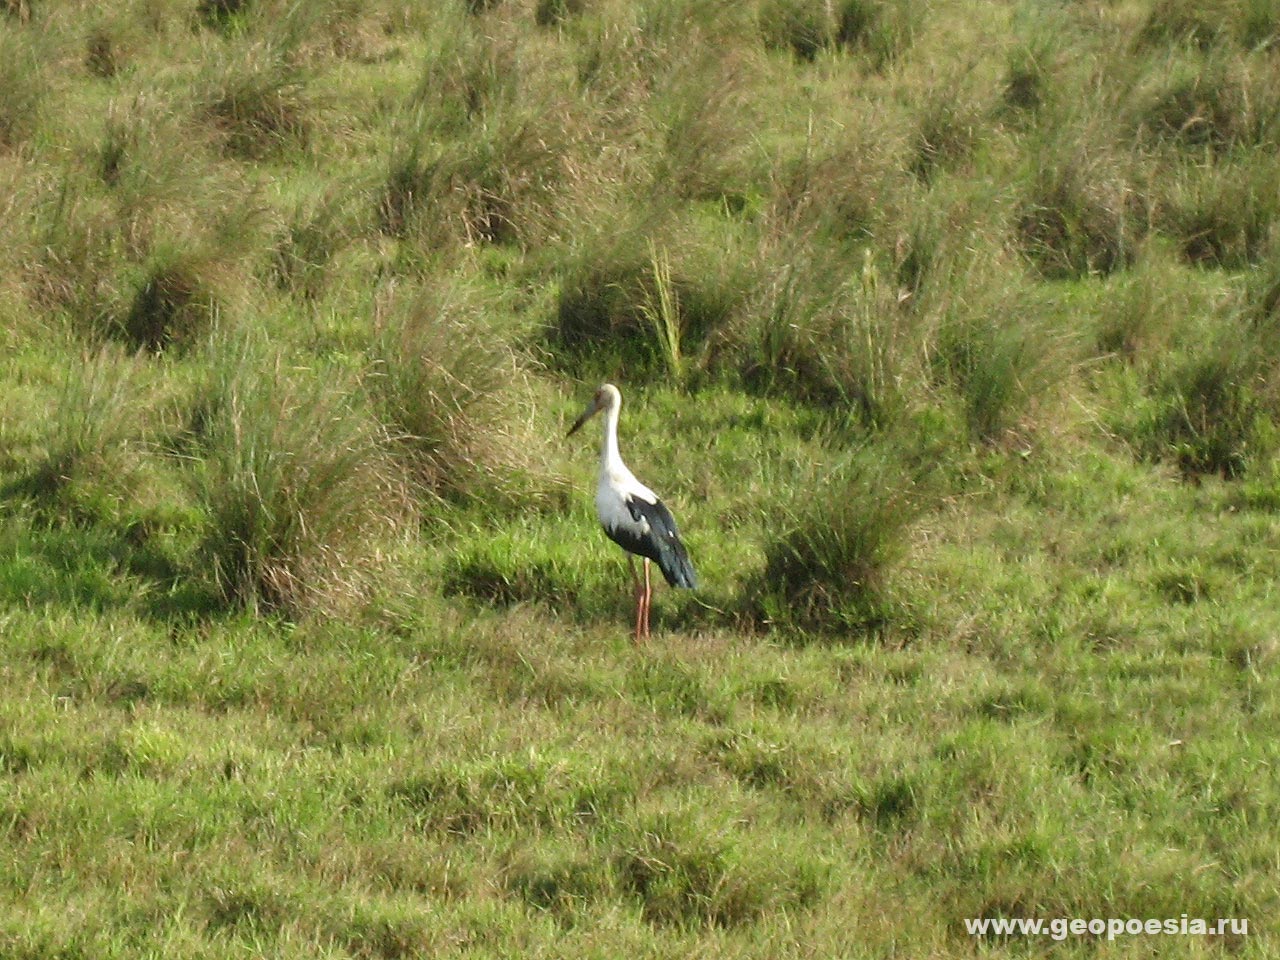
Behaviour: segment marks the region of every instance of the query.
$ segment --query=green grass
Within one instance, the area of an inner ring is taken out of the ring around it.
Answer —
[[[1276,16],[1266,2],[969,3],[460,0],[437,4],[146,0],[114,6],[0,1],[0,826],[0,957],[128,958],[1273,956],[1280,813],[1275,582],[1280,478]],[[599,427],[565,439],[570,421],[603,380],[622,388],[621,452],[674,512],[703,586],[696,592],[655,587],[652,640],[634,646],[628,567],[593,515]],[[1248,937],[971,938],[966,917],[1177,918],[1248,917]]]

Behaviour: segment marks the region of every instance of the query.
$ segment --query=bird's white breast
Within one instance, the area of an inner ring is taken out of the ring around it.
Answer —
[[[648,532],[649,524],[642,518],[638,521],[634,519],[626,504],[628,498],[640,499],[650,503],[656,502],[657,498],[653,491],[637,480],[624,466],[622,469],[605,469],[600,472],[596,495],[597,513],[602,524],[609,529],[632,529],[642,534]]]

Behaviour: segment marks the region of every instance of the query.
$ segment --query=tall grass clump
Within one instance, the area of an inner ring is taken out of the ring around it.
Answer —
[[[119,43],[115,39],[110,31],[99,24],[91,30],[85,42],[84,65],[90,73],[102,79],[113,79],[121,70],[123,58]]]
[[[226,60],[214,66],[205,80],[200,106],[202,114],[220,135],[227,153],[240,159],[259,160],[277,155],[289,149],[304,149],[308,144],[312,129],[311,104],[304,77],[285,51],[265,44],[251,48],[244,57]]]
[[[334,257],[350,240],[350,230],[339,202],[333,197],[327,196],[318,200],[296,204],[279,230],[271,258],[271,274],[280,289],[306,302],[314,302],[322,296],[330,277],[330,265]]]
[[[109,206],[97,200],[85,188],[82,180],[69,174],[54,187],[32,197],[30,213],[31,233],[38,242],[24,259],[31,298],[39,308],[67,317],[77,330],[95,338],[110,330],[128,294],[128,279],[122,267],[118,225]]]
[[[525,506],[552,493],[556,485],[540,460],[541,447],[524,419],[531,406],[530,378],[505,333],[485,315],[475,295],[461,288],[446,288],[416,294],[390,308],[374,337],[368,385],[379,415],[394,439],[394,444],[421,492],[452,501],[488,500],[492,505],[519,501]]]
[[[40,500],[51,503],[76,486],[126,489],[144,443],[149,412],[142,382],[141,360],[108,343],[87,352],[68,365],[49,415],[41,423],[41,451],[25,487]]]
[[[511,106],[517,102],[522,74],[518,45],[510,39],[483,35],[460,23],[445,23],[439,29],[435,47],[425,57],[420,76],[410,100],[412,107],[419,112],[419,120],[437,133],[464,134],[472,123],[495,115],[503,108]]]
[[[200,0],[196,5],[196,14],[205,26],[221,30],[229,30],[233,24],[245,17],[253,6],[250,0]]]
[[[1141,258],[1134,270],[1113,282],[1108,297],[1102,302],[1093,338],[1094,349],[1101,355],[1115,357],[1129,364],[1137,363],[1166,349],[1178,327],[1170,323],[1170,318],[1208,308],[1189,298],[1185,289],[1186,283],[1175,266],[1152,251],[1151,255]]]
[[[698,78],[702,89],[683,102],[671,97],[670,107],[695,114],[703,110],[714,111],[722,97],[713,72],[707,69],[717,61],[708,41],[713,32],[724,41],[735,27],[725,8],[678,2],[627,5],[625,16],[586,17],[579,31],[576,70],[578,82],[599,103],[611,109],[616,119],[628,118],[624,110],[648,103],[650,94],[658,93],[664,120],[675,120],[667,128],[669,134],[681,129],[680,117],[667,113],[668,102],[661,95],[668,90],[681,87],[683,82]]]
[[[867,112],[857,112],[843,121],[840,136],[827,142],[809,137],[800,149],[778,161],[772,176],[771,202],[764,222],[771,239],[777,241],[787,237],[799,242],[809,239],[857,247],[872,242],[915,184],[907,176],[910,139],[899,127]]]
[[[830,16],[829,5],[813,0],[772,0],[762,7],[760,14],[760,32],[766,46],[775,49],[790,50],[799,60],[814,61],[820,53],[834,44],[834,25]]]
[[[1233,22],[1239,18],[1241,6],[1237,0],[1157,0],[1150,8],[1137,34],[1138,47],[1166,46],[1171,47],[1183,46],[1202,50],[1208,50],[1231,35]]]
[[[561,151],[532,118],[491,124],[473,136],[459,141],[440,141],[427,129],[408,135],[408,141],[396,145],[390,158],[378,204],[379,221],[384,232],[397,237],[414,239],[430,250],[456,245],[497,244],[523,246],[548,233],[555,223],[555,193],[563,174]]]
[[[566,264],[548,337],[556,363],[582,376],[614,375],[624,366],[630,380],[690,371],[694,353],[713,332],[723,328],[748,292],[737,273],[733,256],[678,237],[660,247],[650,238],[659,232],[655,227],[628,226],[583,244],[579,253]]]
[[[683,379],[684,363],[681,347],[683,335],[683,318],[672,278],[670,260],[666,250],[660,251],[651,244],[650,251],[653,277],[652,290],[645,290],[645,300],[641,305],[641,309],[649,323],[669,376],[677,385]]]
[[[246,337],[214,340],[211,377],[203,390],[192,428],[194,496],[208,519],[200,551],[225,599],[235,604],[297,616],[312,610],[336,612],[364,599],[387,567],[386,553],[412,518],[408,500],[394,464],[384,431],[351,383],[329,372],[290,367],[284,358]]]
[[[759,16],[760,33],[767,48],[790,50],[798,60],[813,62],[823,51],[836,50],[858,53],[866,58],[873,69],[880,70],[897,58],[910,46],[920,28],[923,15],[921,5],[897,0],[840,0],[834,4],[827,0],[772,0],[762,6]]]
[[[190,345],[215,325],[222,304],[215,287],[221,267],[212,250],[166,244],[155,251],[143,267],[133,298],[119,325],[119,332],[127,343],[135,348],[157,352],[176,344]]]
[[[112,232],[130,259],[144,259],[163,232],[192,236],[225,218],[230,210],[245,206],[246,184],[226,170],[208,151],[209,139],[178,115],[172,102],[156,97],[138,96],[128,100],[111,100],[105,111],[88,167],[97,179],[78,188],[80,197],[100,195],[109,202],[115,221]]]
[[[1008,56],[1002,97],[1004,106],[1010,111],[1023,111],[1034,113],[1042,107],[1053,88],[1053,80],[1049,72],[1049,61],[1052,55],[1051,41],[1041,38],[1037,38],[1014,49]]]
[[[586,0],[537,0],[534,15],[535,23],[541,27],[554,27],[562,25],[574,17],[581,15],[586,8]]]
[[[1270,254],[1250,276],[1246,292],[1246,315],[1254,325],[1266,335],[1270,332],[1280,330],[1280,241],[1272,245]]]
[[[151,40],[164,29],[160,21],[165,12],[160,5],[152,6],[143,16],[133,5],[121,4],[95,8],[82,35],[83,66],[92,77],[102,80],[112,80],[129,76],[134,68],[140,65]]]
[[[127,304],[122,304],[112,332],[136,348],[158,351],[174,346],[187,347],[196,344],[231,306],[241,302],[250,287],[248,258],[259,253],[259,214],[251,188],[238,184],[247,194],[233,192],[238,183],[215,176],[206,179],[198,177],[184,184],[189,192],[183,204],[169,193],[183,188],[183,179],[151,189],[133,179],[147,177],[145,170],[129,171],[130,186],[116,196],[119,225],[124,233],[122,254],[127,258]]]
[[[1244,474],[1251,467],[1265,462],[1275,453],[1280,437],[1275,420],[1280,410],[1274,349],[1230,323],[1228,330],[1189,346],[1151,371],[1150,399],[1130,429],[1140,453],[1152,459],[1172,459],[1186,475],[1217,473],[1230,480]]]
[[[986,200],[944,186],[912,197],[901,213],[883,233],[887,241],[893,240],[887,256],[883,282],[892,292],[898,308],[926,317],[932,308],[948,302],[969,285],[966,273],[970,270],[977,251],[1002,250],[999,223],[984,223],[976,227],[970,226],[981,214],[974,208],[986,205]],[[965,224],[964,229],[955,229],[956,224]]]
[[[905,400],[905,391],[918,378],[911,364],[918,347],[916,317],[899,298],[896,287],[867,250],[859,267],[843,275],[833,272],[829,263],[797,253],[766,264],[769,271],[752,302],[729,334],[740,375],[750,389],[766,394],[783,396],[848,415],[867,426],[880,427],[890,422]]]
[[[136,125],[132,126],[121,118],[115,110],[110,109],[103,125],[103,132],[98,144],[94,167],[97,174],[102,183],[109,188],[114,188],[120,185],[123,168],[130,154],[137,146]]]
[[[1161,231],[1173,239],[1186,261],[1197,266],[1242,269],[1256,264],[1265,254],[1280,221],[1280,192],[1276,188],[1280,165],[1274,150],[1258,148],[1245,151],[1216,163],[1181,165],[1164,179],[1161,189],[1164,201],[1160,206],[1157,223]]]
[[[35,131],[43,104],[48,94],[48,83],[41,69],[40,55],[35,45],[25,40],[24,35],[0,23],[0,152],[15,149],[26,141]]]
[[[930,184],[938,174],[957,167],[971,157],[980,139],[981,112],[954,82],[934,89],[925,96],[913,140],[909,169],[924,184]]]
[[[1016,295],[1000,289],[977,289],[966,299],[958,299],[944,307],[931,342],[931,360],[934,376],[957,394],[972,438],[982,443],[992,443],[1019,426],[1037,396],[1043,395],[1062,374],[1055,344],[1033,320],[1033,308]]]
[[[1148,230],[1146,201],[1135,185],[1123,158],[1083,146],[1063,152],[1060,145],[1046,145],[1032,175],[1031,183],[1015,215],[1015,230],[1018,246],[1042,276],[1053,280],[1108,274],[1131,265]]]
[[[31,18],[31,6],[28,0],[5,0],[0,6],[0,15],[5,15],[22,24],[27,24]]]
[[[112,102],[87,157],[88,164],[53,178],[31,180],[22,198],[30,210],[32,245],[23,262],[32,298],[42,307],[67,317],[78,332],[89,339],[115,338],[132,347],[157,352],[169,347],[196,343],[219,313],[244,290],[243,262],[257,250],[259,208],[251,186],[202,155],[198,136],[192,138],[171,116],[166,105],[138,97],[125,107]]]
[[[1220,156],[1240,147],[1262,147],[1274,150],[1280,141],[1280,68],[1269,58],[1242,59],[1214,51],[1202,56],[1175,59],[1166,66],[1153,71],[1151,78],[1142,84],[1134,101],[1135,121],[1140,133],[1148,143],[1169,145],[1197,154],[1207,152]]]
[[[1241,25],[1241,40],[1245,48],[1251,51],[1262,52],[1274,50],[1280,43],[1280,8],[1271,0],[1245,0],[1245,8]]]
[[[764,545],[765,566],[760,580],[749,587],[759,616],[766,623],[789,625],[820,632],[882,629],[893,617],[894,605],[890,577],[908,550],[910,530],[921,509],[921,499],[907,467],[880,442],[858,449],[794,492],[770,523],[771,536]]]
[[[835,5],[836,27],[835,38],[839,47],[859,52],[866,57],[874,70],[882,70],[900,57],[908,50],[923,27],[928,4],[915,3],[910,0],[842,0]]]
[[[740,213],[759,205],[764,169],[758,158],[758,149],[749,138],[753,123],[744,121],[754,108],[735,69],[701,52],[689,61],[670,63],[671,52],[666,49],[630,53],[632,68],[656,72],[656,76],[638,75],[628,79],[639,86],[646,113],[636,117],[637,124],[656,126],[658,154],[643,168],[651,180],[651,198],[710,201],[726,213]],[[666,35],[656,43],[672,44],[680,42]],[[609,171],[601,171],[595,176],[611,178]],[[689,36],[684,42],[694,44],[700,42]],[[643,92],[646,84],[653,89],[650,95]],[[647,160],[642,154],[636,158],[640,164]],[[691,25],[684,29],[693,33],[697,28]]]

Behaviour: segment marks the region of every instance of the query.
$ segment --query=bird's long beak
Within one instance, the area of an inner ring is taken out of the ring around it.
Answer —
[[[597,413],[600,408],[595,398],[592,401],[574,423],[566,435],[566,438],[571,436],[581,428],[591,417]]]

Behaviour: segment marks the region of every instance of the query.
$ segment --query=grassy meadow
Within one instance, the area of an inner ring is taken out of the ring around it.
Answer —
[[[404,5],[383,0],[0,0],[0,957],[24,960],[143,958],[838,958],[1275,956],[1280,896],[1280,5],[1272,0],[453,0]],[[622,388],[621,452],[678,517],[704,588],[655,591],[652,641],[635,647],[627,566],[593,516],[598,424],[566,441],[564,431],[602,380]],[[965,918],[1181,918],[1248,918],[1248,936],[972,937]]]

